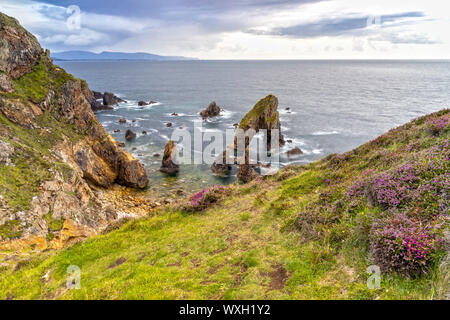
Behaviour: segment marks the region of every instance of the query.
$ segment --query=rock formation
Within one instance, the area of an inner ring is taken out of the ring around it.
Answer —
[[[298,155],[302,155],[303,153],[303,152],[300,148],[296,147],[293,149],[288,151],[287,153],[288,157],[296,156]]]
[[[103,95],[103,105],[106,106],[112,106],[120,104],[118,103],[127,102],[109,92],[105,92]]]
[[[135,139],[137,135],[131,130],[127,130],[125,134],[125,139],[127,140],[131,140]]]
[[[175,144],[171,139],[166,145],[165,147],[164,154],[162,161],[162,165],[160,169],[161,172],[171,175],[176,174],[179,170],[179,166],[173,162],[174,156],[175,156],[176,148]]]
[[[84,230],[82,234],[95,233],[100,228],[117,217],[116,213],[104,209],[105,205],[100,194],[115,183],[134,188],[144,188],[148,183],[147,175],[141,163],[127,152],[123,151],[98,121],[91,108],[91,99],[96,97],[85,81],[79,80],[53,64],[48,52],[44,52],[34,36],[21,27],[17,20],[0,13],[0,72],[1,76],[0,105],[0,241],[18,238],[39,239],[40,243],[45,243],[76,230]],[[77,238],[72,234],[71,239]]]
[[[255,134],[262,130],[267,130],[267,148],[270,149],[273,132],[271,130],[279,130],[279,143],[281,146],[285,144],[280,125],[278,107],[278,100],[274,95],[270,95],[265,98],[260,100],[244,117],[239,124],[238,128],[243,130],[248,135],[245,141],[246,152],[245,153],[246,161],[239,166],[238,176],[241,180],[248,181],[255,178],[257,174],[254,170],[254,165],[249,164],[248,151],[248,146],[253,137],[248,130],[252,129]],[[228,159],[228,162],[225,162],[228,153],[228,158],[236,153],[238,136],[236,134],[234,142],[234,145],[228,147],[216,162],[211,166],[211,170],[216,174],[225,175],[232,169],[232,163],[237,164],[237,159]]]
[[[219,115],[220,115],[221,108],[218,106],[217,105],[215,101],[212,101],[207,108],[200,112],[200,114],[204,120],[205,119],[212,117],[215,117]]]
[[[145,106],[150,105],[144,101],[139,101],[138,104],[138,106]]]

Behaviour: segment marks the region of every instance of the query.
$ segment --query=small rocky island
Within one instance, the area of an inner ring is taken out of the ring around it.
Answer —
[[[238,128],[246,132],[251,129],[256,133],[263,129],[267,130],[267,148],[270,149],[272,137],[272,130],[279,130],[279,143],[282,147],[285,143],[281,130],[278,108],[278,98],[272,95],[270,95],[265,98],[260,100],[244,117],[238,125]],[[232,168],[231,163],[237,164],[238,162],[234,155],[237,150],[237,141],[238,137],[236,136],[233,145],[229,146],[223,153],[218,160],[213,163],[211,167],[212,172],[218,175],[227,175]],[[239,165],[239,168],[237,176],[240,181],[247,182],[253,180],[259,176],[254,169],[256,165],[250,164],[248,146],[253,137],[249,135],[246,141],[245,163]]]
[[[209,118],[215,117],[220,115],[221,109],[216,103],[214,100],[213,102],[211,102],[207,108],[200,112],[201,117],[202,115],[203,120],[205,120]]]

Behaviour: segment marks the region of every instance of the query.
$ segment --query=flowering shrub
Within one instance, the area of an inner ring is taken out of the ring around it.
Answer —
[[[427,129],[430,134],[434,136],[439,136],[443,134],[449,127],[450,117],[448,116],[442,116],[444,117],[437,118],[433,118],[427,119],[426,123]]]
[[[418,220],[410,218],[405,213],[400,213],[386,219],[374,227],[370,236],[371,250],[374,261],[383,271],[396,271],[404,274],[413,275],[418,275],[427,271],[432,263],[434,258],[443,248],[443,243],[437,236],[435,231],[430,225],[424,225]]]
[[[222,186],[211,186],[189,197],[188,201],[181,206],[182,210],[190,212],[197,212],[202,211],[206,209],[218,201],[225,196],[230,195],[230,188]]]

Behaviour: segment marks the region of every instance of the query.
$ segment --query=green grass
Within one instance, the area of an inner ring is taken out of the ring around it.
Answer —
[[[365,197],[350,197],[347,192],[357,179],[365,176],[368,168],[377,172],[384,172],[411,160],[418,151],[426,155],[431,147],[447,148],[448,129],[438,136],[431,136],[426,123],[420,119],[343,155],[332,155],[322,160],[305,166],[289,167],[272,177],[246,185],[232,185],[226,196],[204,211],[192,214],[168,207],[151,213],[145,218],[129,222],[119,229],[93,238],[60,251],[50,251],[36,254],[3,270],[0,279],[0,298],[33,299],[429,299],[445,289],[448,269],[441,260],[431,266],[428,273],[412,278],[392,272],[381,274],[381,288],[372,290],[367,287],[367,268],[373,264],[369,252],[369,234],[374,222],[386,215],[391,215],[402,209],[389,210],[377,205],[371,205]],[[66,286],[68,266],[78,266],[81,271],[81,290],[68,290]],[[10,225],[0,226],[0,232],[7,234],[19,231],[12,221]],[[62,226],[49,215],[45,218],[54,231]],[[21,137],[21,141],[30,141],[25,133],[11,126]],[[448,117],[448,109],[429,117]],[[14,173],[20,175],[25,171],[26,163]],[[19,190],[11,190],[9,201],[14,201],[13,193]],[[5,185],[16,184],[14,176]],[[40,150],[31,140],[27,145]],[[8,177],[8,173],[2,172],[0,177]],[[439,201],[430,197],[430,204]]]
[[[264,214],[264,208],[253,207],[252,195],[226,200],[222,205],[209,209],[205,214],[187,215],[177,212],[163,211],[149,218],[130,222],[121,229],[105,235],[99,236],[52,255],[44,254],[18,271],[7,270],[0,282],[0,298],[11,297],[28,299],[366,299],[429,298],[430,279],[413,280],[384,275],[381,290],[367,290],[365,269],[369,264],[365,254],[353,249],[346,249],[339,252],[317,253],[317,249],[323,247],[323,243],[317,242],[303,243],[301,234],[295,232],[287,233],[279,230],[284,220],[278,216]],[[66,290],[67,268],[72,265],[80,266],[81,272],[81,290]],[[287,279],[282,283],[276,283],[278,269],[284,270]],[[40,280],[49,272],[49,281]],[[116,266],[118,259],[127,260]],[[276,191],[276,187],[271,187],[270,193]]]

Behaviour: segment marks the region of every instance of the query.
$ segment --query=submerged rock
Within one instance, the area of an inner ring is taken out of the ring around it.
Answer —
[[[171,175],[178,173],[179,169],[179,166],[173,162],[174,156],[175,156],[176,148],[175,144],[171,139],[167,144],[164,151],[164,155],[162,161],[162,165],[160,169],[161,172]]]
[[[131,130],[127,130],[125,134],[125,139],[129,141],[135,139],[137,135]]]
[[[138,106],[145,106],[150,105],[144,101],[139,101],[138,104]]]
[[[220,115],[221,108],[218,106],[217,105],[215,101],[212,101],[207,108],[200,112],[200,114],[204,120],[205,119],[212,117],[215,117],[219,115]]]
[[[128,121],[124,118],[122,118],[119,120],[120,121],[118,122],[123,124],[127,122]]]

